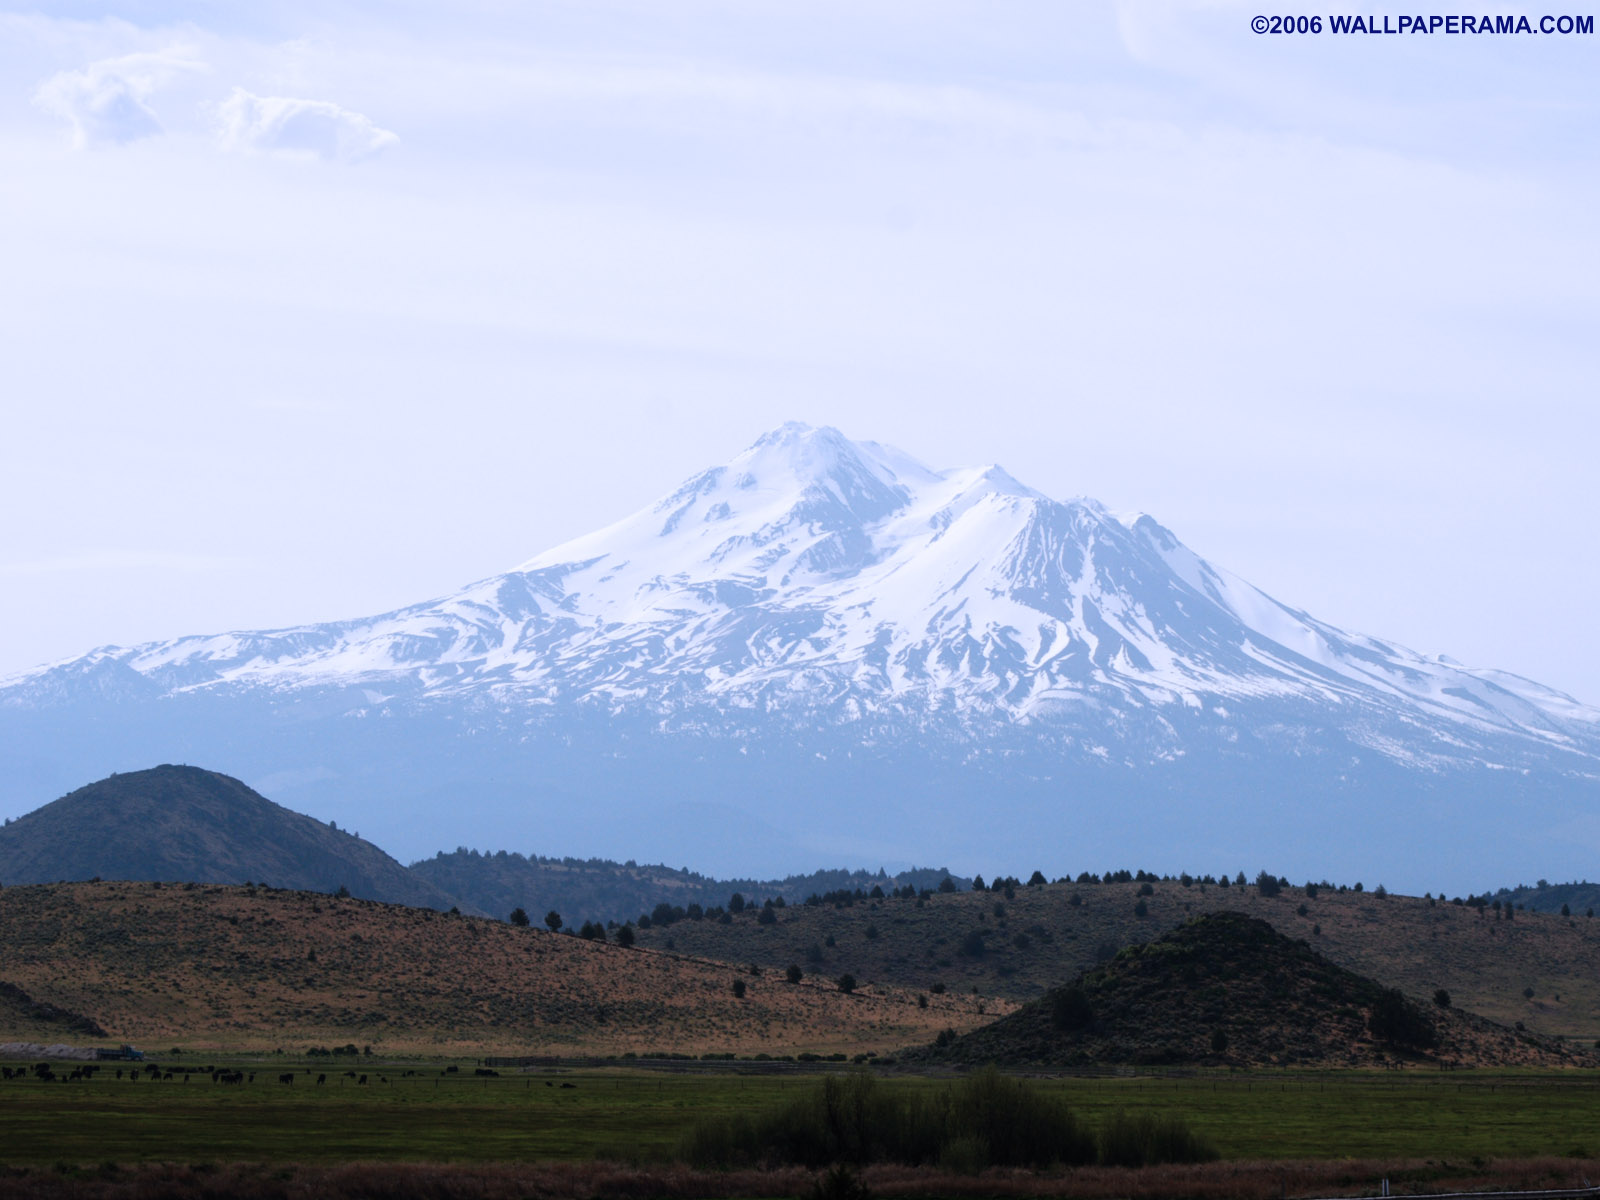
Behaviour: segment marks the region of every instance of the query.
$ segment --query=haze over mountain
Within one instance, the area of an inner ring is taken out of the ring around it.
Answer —
[[[1244,868],[1386,878],[1393,886],[1469,888],[1483,879],[1577,873],[1600,846],[1594,818],[1600,778],[1600,712],[1511,673],[1463,666],[1321,623],[1204,561],[1149,515],[1116,516],[1091,500],[1052,501],[993,466],[936,472],[883,445],[791,423],[632,516],[451,595],[368,619],[99,650],[3,681],[0,722],[7,749],[2,802],[18,811],[81,771],[178,756],[218,763],[301,805],[365,827],[408,856],[462,843],[681,862],[726,875],[783,874],[819,866],[947,861],[957,870],[1051,871],[1136,859],[1156,868]]]

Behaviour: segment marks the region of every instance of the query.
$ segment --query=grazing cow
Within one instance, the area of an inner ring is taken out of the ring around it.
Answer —
[[[316,1081],[317,1085],[324,1085],[326,1081],[326,1074],[324,1073],[318,1075]]]
[[[280,1074],[279,1081],[282,1084],[292,1085],[294,1081],[294,1075],[293,1071],[288,1073]]]
[[[571,1082],[562,1082],[559,1086],[563,1089],[568,1089],[575,1088],[577,1085]]]
[[[368,1082],[368,1077],[366,1074],[362,1074],[357,1081],[358,1085],[366,1085]]]

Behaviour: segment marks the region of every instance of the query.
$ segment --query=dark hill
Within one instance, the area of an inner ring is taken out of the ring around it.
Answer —
[[[1557,913],[1565,909],[1567,915],[1583,915],[1590,918],[1600,907],[1600,884],[1583,881],[1553,884],[1541,879],[1535,886],[1520,884],[1514,888],[1502,888],[1492,894],[1485,893],[1485,901],[1514,905],[1518,908],[1543,913]]]
[[[994,879],[986,890],[913,897],[831,897],[816,905],[791,903],[766,925],[748,908],[728,922],[686,919],[636,930],[639,945],[783,971],[790,962],[830,979],[842,975],[931,992],[934,988],[1028,1001],[1109,960],[1123,947],[1145,943],[1207,911],[1241,911],[1311,945],[1340,966],[1422,997],[1447,988],[1458,1006],[1504,1024],[1593,1044],[1600,1036],[1600,922],[1575,907],[1573,918],[1327,884],[1284,887],[1269,895],[1256,886],[1220,886],[1213,881],[1133,878],[1117,882],[1063,882],[1032,886]],[[560,910],[574,924],[587,915]]]
[[[720,880],[684,869],[600,859],[559,858],[502,851],[489,853],[462,848],[411,864],[410,869],[417,876],[489,914],[503,918],[518,906],[537,917],[550,910],[562,913],[573,926],[589,919],[630,921],[662,904],[682,909],[697,903],[703,910],[728,905],[733,892],[752,902],[781,897],[793,904],[814,893],[879,887],[885,892],[904,885],[935,889],[950,873],[942,869],[912,869],[892,876],[884,872],[826,870],[774,880],[738,879]],[[956,879],[955,886],[966,887],[968,881]]]
[[[1286,938],[1265,922],[1234,911],[1198,917],[1157,940],[1120,951],[1112,960],[988,1026],[912,1056],[942,1062],[1064,1067],[1111,1064],[1248,1066],[1259,1065],[1356,1066],[1403,1059],[1421,1059],[1465,1065],[1571,1065],[1591,1062],[1589,1055],[1432,1002],[1420,1002],[1329,962],[1303,942]]]
[[[446,892],[412,874],[373,844],[273,803],[236,779],[196,767],[166,765],[110,777],[81,788],[0,828],[0,883],[7,885],[95,879],[241,884],[249,881],[298,890],[333,892],[344,886],[355,897],[447,910],[455,902]]]

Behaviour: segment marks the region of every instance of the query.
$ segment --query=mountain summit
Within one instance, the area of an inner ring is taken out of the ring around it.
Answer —
[[[206,758],[253,769],[263,786],[375,827],[362,797],[398,796],[384,840],[425,850],[406,830],[448,838],[445,810],[491,845],[541,835],[542,849],[682,856],[707,869],[785,871],[828,859],[955,859],[959,854],[1046,855],[1063,866],[1084,851],[1118,856],[1249,851],[1281,863],[1322,826],[1342,829],[1332,857],[1358,859],[1354,828],[1407,836],[1449,825],[1499,877],[1520,835],[1542,874],[1560,869],[1532,851],[1578,819],[1600,776],[1600,713],[1515,675],[1466,668],[1329,626],[1207,563],[1151,517],[1119,518],[1091,499],[1053,501],[994,466],[934,471],[892,448],[790,423],[635,514],[450,596],[368,619],[100,650],[5,682],[0,717],[42,724],[58,739],[84,713],[112,708],[147,762],[173,736],[202,737]],[[1482,821],[1508,800],[1518,804],[1518,832],[1488,839]],[[1146,819],[1130,821],[1130,798],[1144,797]]]

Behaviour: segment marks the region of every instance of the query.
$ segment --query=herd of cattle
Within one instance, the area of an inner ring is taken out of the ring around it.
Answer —
[[[165,1066],[149,1063],[142,1067],[115,1068],[115,1079],[136,1081],[143,1077],[153,1082],[177,1080],[187,1084],[193,1076],[209,1076],[213,1084],[236,1085],[255,1082],[257,1072],[204,1066]],[[91,1080],[106,1068],[95,1064],[76,1066],[67,1074],[57,1074],[51,1062],[40,1062],[28,1067],[0,1067],[0,1075],[6,1081],[27,1079],[30,1075],[39,1082],[67,1082]],[[307,1069],[299,1072],[292,1070],[278,1074],[277,1083],[292,1086],[298,1073],[311,1078],[312,1072]],[[369,1085],[369,1075],[347,1069],[342,1076],[360,1086]],[[495,1069],[477,1068],[474,1073],[480,1077],[499,1076]],[[316,1073],[314,1085],[327,1085],[328,1073]],[[452,1065],[439,1073],[443,1075],[455,1075],[459,1069]],[[383,1085],[391,1082],[386,1075],[378,1074],[375,1081]],[[576,1084],[562,1081],[560,1088],[574,1088]],[[416,1071],[406,1070],[404,1076],[417,1075]],[[547,1086],[555,1086],[551,1081],[545,1081]]]
[[[257,1072],[204,1067],[166,1066],[150,1063],[141,1068],[115,1068],[115,1079],[137,1081],[143,1076],[150,1081],[180,1081],[186,1084],[193,1076],[208,1076],[214,1084],[237,1085],[255,1082]],[[0,1067],[0,1078],[6,1081],[27,1079],[30,1075],[39,1082],[67,1082],[92,1080],[104,1068],[94,1064],[75,1066],[69,1073],[59,1074],[50,1062],[40,1062],[28,1067]],[[344,1075],[360,1086],[369,1084],[369,1075],[347,1070]],[[279,1084],[293,1085],[297,1072],[291,1071],[277,1075]],[[315,1079],[316,1085],[325,1085],[329,1079],[327,1073],[318,1073]],[[380,1073],[376,1081],[387,1084],[389,1079]],[[307,1069],[304,1074],[310,1076],[311,1072]]]

